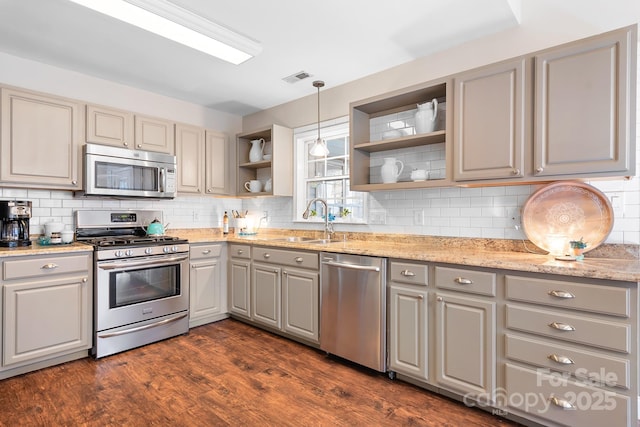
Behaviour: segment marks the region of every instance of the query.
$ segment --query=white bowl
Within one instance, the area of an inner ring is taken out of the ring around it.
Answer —
[[[272,159],[272,155],[270,154],[264,154],[263,156],[263,160],[267,160],[267,161]]]

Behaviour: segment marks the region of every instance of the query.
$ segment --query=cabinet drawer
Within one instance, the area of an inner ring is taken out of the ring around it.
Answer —
[[[411,284],[428,286],[428,266],[424,264],[410,263],[392,261],[390,264],[390,280],[392,281]]]
[[[229,257],[237,258],[250,259],[251,257],[251,247],[252,246],[248,245],[230,244]]]
[[[190,260],[203,259],[208,259],[220,257],[222,252],[222,244],[207,244],[203,245],[190,245]]]
[[[581,316],[567,314],[561,311],[546,310],[506,304],[506,328],[552,337],[563,340],[586,344],[592,346],[627,353],[630,349],[630,326],[625,324]]]
[[[505,352],[507,358],[558,371],[568,372],[583,380],[595,385],[605,385],[613,387],[630,388],[630,360],[601,354],[585,350],[580,348],[549,340],[537,339],[505,334]]]
[[[40,277],[49,276],[55,274],[60,274],[80,272],[88,272],[90,268],[90,264],[89,255],[82,255],[55,257],[33,258],[5,261],[3,264],[3,280],[9,280],[33,277]]]
[[[609,391],[589,386],[579,382],[539,372],[507,363],[505,371],[506,395],[504,401],[511,407],[525,412],[542,420],[541,424],[547,424],[544,420],[569,426],[623,426],[632,425],[630,418],[630,405],[635,403],[629,397]],[[560,406],[564,401],[573,407],[566,409]]]
[[[551,280],[507,275],[505,279],[506,293],[506,299],[530,302],[612,315],[628,317],[630,312],[630,292],[628,288],[587,284],[583,283],[576,283],[559,280]]]
[[[439,288],[492,296],[496,295],[496,273],[484,272],[457,268],[435,267],[435,285]]]
[[[293,266],[318,270],[319,268],[319,254],[314,252],[308,252],[284,250],[265,247],[254,247],[253,252],[253,260],[257,261],[273,263],[283,265]]]

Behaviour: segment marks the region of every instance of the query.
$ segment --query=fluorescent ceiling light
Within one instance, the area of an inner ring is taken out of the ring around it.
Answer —
[[[194,13],[165,0],[69,0],[73,2],[176,42],[237,65],[251,58],[261,51],[261,47],[259,43],[208,20]]]

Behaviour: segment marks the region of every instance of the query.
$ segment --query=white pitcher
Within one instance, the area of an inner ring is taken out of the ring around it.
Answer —
[[[249,162],[257,162],[262,160],[265,141],[263,137],[259,139],[251,140],[252,146],[249,153]]]
[[[418,110],[415,115],[415,128],[417,134],[428,133],[433,132],[435,128],[438,111],[438,104],[437,99],[434,98],[432,101],[426,102],[422,104],[417,104]]]
[[[384,162],[381,168],[382,183],[396,183],[399,177],[402,172],[404,166],[402,161],[398,160],[395,158],[384,158]],[[398,168],[397,163],[400,167]]]

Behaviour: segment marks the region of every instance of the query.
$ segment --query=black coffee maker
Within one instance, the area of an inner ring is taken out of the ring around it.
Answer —
[[[31,201],[17,201],[13,200],[9,201],[4,200],[0,200],[0,247],[13,247],[28,246],[32,244],[29,238],[29,223],[31,216],[31,209],[32,205]]]

